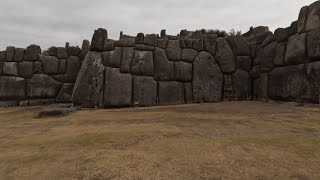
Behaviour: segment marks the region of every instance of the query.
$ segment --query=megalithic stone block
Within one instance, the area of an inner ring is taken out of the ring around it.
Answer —
[[[218,63],[220,68],[221,68],[222,72],[227,73],[233,73],[236,69],[235,58],[232,50],[230,46],[225,38],[218,38],[217,43],[217,49],[215,57]]]
[[[108,38],[108,34],[106,29],[100,28],[96,30],[95,30],[94,34],[92,38],[90,50],[93,51],[98,51],[102,52],[104,50],[104,46],[105,42]]]
[[[133,106],[145,107],[152,106],[156,106],[157,104],[157,83],[154,79],[153,77],[141,76],[134,76],[133,79]]]
[[[158,95],[159,101],[159,105],[172,105],[183,104],[185,103],[184,96],[184,87],[183,83],[172,81],[160,81],[159,84],[159,90]]]
[[[240,101],[251,100],[252,98],[252,80],[248,72],[239,69],[234,73],[232,75],[232,84],[233,90],[234,96],[233,94],[234,100]]]

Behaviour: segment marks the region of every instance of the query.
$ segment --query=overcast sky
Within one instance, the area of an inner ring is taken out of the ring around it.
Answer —
[[[286,27],[290,25],[292,21],[297,20],[300,8],[305,5],[311,4],[315,0],[156,0],[88,0],[0,0],[0,49],[5,49],[6,46],[12,45],[18,47],[25,47],[31,44],[38,44],[44,49],[50,46],[64,46],[67,40],[72,45],[81,45],[83,39],[91,39],[94,29],[101,27],[108,29],[109,38],[118,39],[120,30],[126,34],[131,35],[135,35],[140,32],[149,33],[160,33],[160,29],[167,29],[167,34],[177,35],[181,29],[195,30],[203,28],[210,29],[215,28],[228,30],[233,29],[244,32],[248,31],[249,27],[262,25],[269,26],[272,31],[279,27]]]

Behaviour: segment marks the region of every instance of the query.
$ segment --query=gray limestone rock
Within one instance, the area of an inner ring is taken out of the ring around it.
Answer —
[[[231,47],[234,54],[234,55],[239,56],[248,56],[250,55],[250,51],[249,42],[243,36],[237,35],[239,36],[229,36],[226,38],[228,42]]]
[[[66,49],[68,56],[79,56],[80,52],[81,54],[81,49],[78,47],[71,46],[67,48]]]
[[[42,74],[43,73],[42,62],[40,61],[37,61],[33,62],[33,68],[34,74]]]
[[[242,101],[251,100],[252,96],[252,80],[248,72],[239,69],[234,73],[232,75],[232,83],[234,95],[233,96],[235,101]]]
[[[151,46],[142,44],[136,44],[134,48],[135,50],[146,51],[154,51],[155,50],[155,46]]]
[[[198,52],[192,49],[182,49],[181,56],[181,61],[190,62],[188,63],[193,63],[194,60],[198,53]]]
[[[65,82],[68,83],[75,83],[76,79],[81,67],[81,63],[80,59],[76,56],[69,56],[69,58],[67,60],[66,78]]]
[[[66,48],[62,47],[58,47],[57,50],[57,58],[62,59],[67,59],[68,58],[68,54],[67,53]]]
[[[308,8],[308,14],[306,24],[306,31],[312,31],[310,30],[320,29],[320,22],[319,24],[320,18],[320,1],[315,1],[315,2],[311,4]]]
[[[24,60],[27,61],[37,61],[38,59],[38,54],[42,53],[41,52],[41,50],[40,46],[36,45],[31,45],[27,47],[24,54]]]
[[[6,55],[5,61],[13,61],[15,51],[15,47],[11,46],[10,46],[6,48],[6,50],[5,57]]]
[[[289,36],[289,28],[279,28],[275,30],[274,35],[274,36],[278,43],[279,42],[287,41]]]
[[[134,38],[129,38],[125,37],[127,38],[123,38],[118,41],[117,40],[115,46],[122,47],[134,47],[135,45],[135,43],[136,39]]]
[[[319,61],[320,59],[320,29],[316,30],[315,30],[308,32],[307,39],[307,46],[308,58],[313,61]]]
[[[65,74],[67,70],[67,59],[60,59],[59,62],[59,74]]]
[[[142,33],[138,33],[136,37],[135,42],[137,44],[143,44],[144,42],[144,34]]]
[[[304,33],[306,30],[306,25],[308,13],[308,6],[303,6],[305,7],[302,7],[299,14],[298,23],[298,33]]]
[[[24,59],[24,53],[25,49],[23,48],[15,48],[15,53],[13,59],[15,62],[22,62]]]
[[[250,71],[251,69],[252,64],[252,60],[250,56],[237,56],[236,59],[237,68],[245,71]]]
[[[286,46],[286,42],[281,42],[283,43],[278,43],[276,47],[276,50],[274,60],[274,65],[277,66],[283,66],[285,64],[285,60]]]
[[[214,56],[216,52],[216,51],[217,35],[215,34],[208,34],[204,40],[203,42],[204,46],[204,50],[210,54]]]
[[[144,40],[144,44],[147,45],[153,46],[157,46],[157,35],[155,34],[147,34],[146,36],[145,34]]]
[[[168,38],[162,38],[157,40],[158,46],[159,47],[165,49],[167,48],[168,42]]]
[[[192,83],[184,83],[184,87],[185,103],[188,104],[192,104],[193,102],[193,92]]]
[[[4,75],[14,76],[18,76],[18,63],[14,62],[4,62],[3,65],[3,69],[2,71]]]
[[[74,84],[71,84],[65,83],[60,90],[56,98],[56,101],[59,103],[70,103],[71,101],[72,94],[74,86]]]

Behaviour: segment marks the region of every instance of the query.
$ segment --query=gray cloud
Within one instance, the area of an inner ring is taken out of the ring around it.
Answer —
[[[252,26],[264,25],[269,26],[272,31],[279,27],[284,27],[289,26],[291,22],[297,19],[300,8],[305,5],[311,4],[315,0],[306,0],[302,1],[294,0],[270,0],[266,1],[248,0],[226,0],[222,1],[214,0],[200,0],[196,1],[192,0],[163,0],[159,1],[149,0],[140,0],[136,1],[128,0],[118,0],[114,1],[106,0],[71,0],[63,1],[41,0],[12,0],[1,2],[0,11],[0,49],[5,49],[6,46],[12,45],[18,47],[25,47],[32,43],[40,45],[43,49],[53,45],[56,46],[63,46],[67,40],[72,45],[80,45],[83,39],[90,39],[94,30],[100,27],[108,29],[110,38],[117,39],[121,30],[126,34],[135,35],[140,32],[149,33],[159,33],[161,29],[167,29],[167,34],[177,34],[182,29],[194,30],[204,28],[208,29],[215,28],[228,30],[232,29],[246,31]]]

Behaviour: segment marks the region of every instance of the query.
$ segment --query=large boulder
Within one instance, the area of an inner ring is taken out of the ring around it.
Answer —
[[[192,79],[192,64],[184,62],[175,62],[175,75],[176,81],[185,82],[190,82]]]
[[[301,101],[301,95],[303,88],[304,84],[306,77],[305,79],[304,65],[292,65],[294,66],[279,67],[275,68],[269,75],[269,83],[268,88],[269,98],[276,100],[291,101]]]
[[[134,75],[149,76],[153,76],[154,74],[154,68],[153,53],[150,51],[137,51],[137,50],[134,52],[134,56],[131,65],[131,73]]]
[[[272,71],[272,70],[274,67],[274,57],[270,57],[264,56],[265,57],[261,57],[260,62],[260,68],[261,72],[268,72]]]
[[[236,69],[235,58],[232,50],[230,46],[225,38],[218,38],[217,43],[217,49],[215,59],[216,59],[218,63],[220,68],[221,68],[222,72],[227,73],[231,73],[235,71]]]
[[[274,65],[277,66],[283,66],[285,63],[286,46],[286,42],[281,42],[283,43],[278,43],[276,47],[276,50],[274,60]]]
[[[120,69],[118,68],[112,68],[106,67],[105,74],[104,96],[104,107],[124,107],[131,106],[132,102],[132,76],[133,75],[129,74],[120,73]]]
[[[26,98],[26,93],[25,91],[26,87],[26,83],[25,79],[17,77],[1,76],[0,77],[0,99],[1,101],[12,100],[21,100]]]
[[[159,101],[159,105],[170,105],[183,104],[185,103],[184,98],[184,88],[183,83],[172,81],[162,81],[164,82],[159,82],[159,90],[158,94]]]
[[[36,45],[31,45],[27,47],[24,53],[24,60],[27,61],[37,61],[38,59],[38,54],[42,53],[41,52],[41,50],[40,46]]]
[[[132,47],[124,47],[123,50],[122,54],[122,58],[121,62],[120,71],[123,73],[130,73],[130,67],[133,59],[134,53],[134,48]]]
[[[308,13],[308,6],[303,6],[305,7],[302,7],[299,14],[298,23],[298,33],[304,33],[306,30],[306,25]]]
[[[32,77],[33,75],[33,62],[25,61],[23,62],[18,63],[18,67],[19,77],[25,78],[27,79]]]
[[[245,37],[238,35],[236,36],[229,36],[226,38],[231,47],[233,51],[234,55],[239,56],[249,56],[250,54],[250,50],[249,43],[246,39]]]
[[[23,48],[15,48],[15,53],[13,59],[14,61],[18,62],[22,62],[24,59],[24,53],[25,49]]]
[[[74,84],[65,83],[60,90],[56,98],[56,101],[60,103],[67,103],[71,102],[72,92],[73,92]]]
[[[133,79],[133,106],[145,107],[152,106],[156,106],[157,104],[157,83],[154,79],[153,77],[141,76],[134,76]]]
[[[77,78],[73,92],[72,99],[73,104],[77,105],[81,105],[83,107],[92,107],[90,108],[97,106],[102,107],[103,97],[104,72],[105,67],[102,63],[102,58],[101,53],[92,51],[89,51],[85,58],[83,62]]]
[[[193,88],[194,102],[200,103],[201,102],[220,102],[222,99],[223,78],[223,74],[220,69],[213,56],[205,52],[200,52],[196,58],[193,64],[193,82],[192,80]]]
[[[2,71],[4,62],[2,61],[0,61],[0,77],[2,75]]]
[[[313,61],[319,61],[320,59],[320,29],[316,30],[315,30],[308,32],[307,41],[307,46],[308,58],[312,60]]]
[[[274,57],[275,55],[277,42],[275,41],[267,45],[263,48],[263,56],[268,57]]]
[[[105,42],[108,38],[108,34],[106,29],[100,28],[96,30],[95,30],[94,34],[92,38],[90,50],[93,51],[102,51],[104,50],[104,46]]]
[[[237,56],[236,59],[237,68],[240,69],[244,70],[245,71],[250,71],[251,69],[252,64],[252,60],[250,56]]]
[[[151,46],[142,44],[136,44],[134,48],[134,50],[147,51],[154,51],[155,50],[155,46]]]
[[[320,1],[315,1],[315,2],[311,4],[308,8],[308,15],[306,23],[306,31],[312,31],[310,30],[320,29]]]
[[[144,40],[144,44],[147,45],[153,46],[157,46],[157,35],[155,34],[147,34],[146,36],[145,34]]]
[[[75,83],[75,82],[77,78],[77,76],[81,67],[81,63],[80,59],[76,56],[69,56],[69,57],[66,62],[67,62],[66,73],[66,81],[64,82],[69,83]]]
[[[181,60],[187,62],[192,63],[194,60],[198,53],[198,52],[192,49],[182,49],[181,56]]]
[[[135,40],[136,40],[135,38],[131,38],[125,37],[126,38],[121,38],[118,42],[117,40],[115,45],[119,47],[134,47],[135,45]]]
[[[307,33],[302,33],[304,34],[297,34],[289,37],[287,44],[287,46],[285,58],[285,64],[288,65],[302,64],[305,63],[306,57],[306,41]]]
[[[52,56],[44,56],[42,61],[43,69],[44,74],[51,75],[59,74],[59,59],[56,58],[58,57]]]
[[[6,75],[14,76],[18,76],[18,63],[14,62],[3,62],[3,74]]]
[[[156,47],[155,51],[154,52],[154,76],[155,80],[160,81],[169,81],[174,80],[174,62],[170,62],[167,58],[166,53],[164,49],[158,48]]]
[[[287,40],[289,36],[289,28],[279,28],[275,30],[274,35],[274,36],[278,43],[279,42],[287,41]]]
[[[62,86],[62,83],[58,82],[49,76],[47,75],[39,74],[35,74],[31,79],[27,80],[27,96],[32,99],[41,99],[56,98]]]
[[[252,80],[248,72],[239,69],[234,73],[232,75],[232,79],[233,93],[234,100],[240,101],[245,100],[251,100],[252,96]]]
[[[117,47],[112,51],[107,51],[102,53],[103,58],[103,62],[104,66],[108,67],[119,68],[120,68],[121,61],[122,49],[121,47]]]

